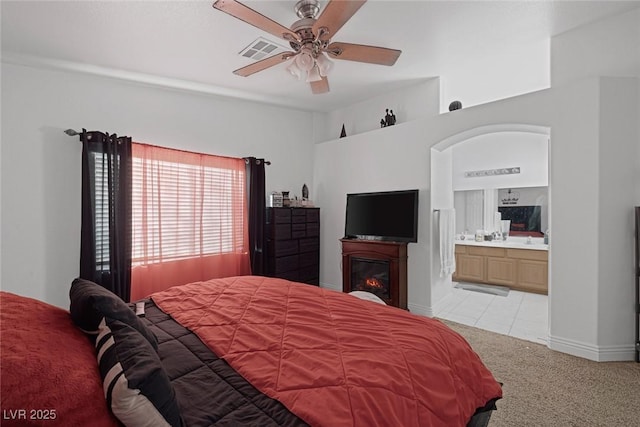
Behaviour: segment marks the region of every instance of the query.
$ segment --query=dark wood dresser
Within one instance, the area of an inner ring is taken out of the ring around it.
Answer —
[[[319,285],[319,251],[320,213],[319,208],[300,208],[280,207],[274,208],[268,207],[266,218],[266,269],[267,275],[315,285]]]

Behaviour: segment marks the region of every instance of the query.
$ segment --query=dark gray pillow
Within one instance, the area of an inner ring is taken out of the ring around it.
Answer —
[[[72,283],[70,291],[70,310],[71,316],[75,324],[86,333],[94,337],[98,334],[100,322],[106,317],[120,321],[133,327],[148,340],[156,351],[158,347],[157,339],[153,332],[140,320],[129,306],[119,297],[105,288],[93,282],[80,278],[76,278]]]
[[[105,317],[99,325],[99,333],[96,340],[96,352],[106,400],[114,415],[127,427],[136,426],[164,426],[181,427],[183,423],[176,397],[175,392],[156,352],[146,338],[141,335],[135,328],[121,321]]]

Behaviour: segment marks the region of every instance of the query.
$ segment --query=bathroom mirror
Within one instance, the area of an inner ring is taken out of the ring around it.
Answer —
[[[478,230],[495,231],[495,212],[500,212],[502,219],[511,220],[510,235],[515,236],[521,235],[523,236],[542,237],[548,228],[548,187],[528,187],[454,191],[454,207],[456,211],[456,234],[473,234]]]

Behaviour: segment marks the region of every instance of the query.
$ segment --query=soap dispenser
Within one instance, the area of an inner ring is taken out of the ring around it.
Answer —
[[[544,234],[544,244],[549,244],[549,229],[547,229]]]

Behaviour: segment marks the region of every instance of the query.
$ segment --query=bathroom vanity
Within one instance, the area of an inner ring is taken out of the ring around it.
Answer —
[[[506,286],[511,289],[542,294],[548,294],[548,245],[536,242],[528,243],[524,240],[510,238],[506,241],[485,241],[479,242],[469,239],[457,240],[455,246],[456,270],[451,280]]]

